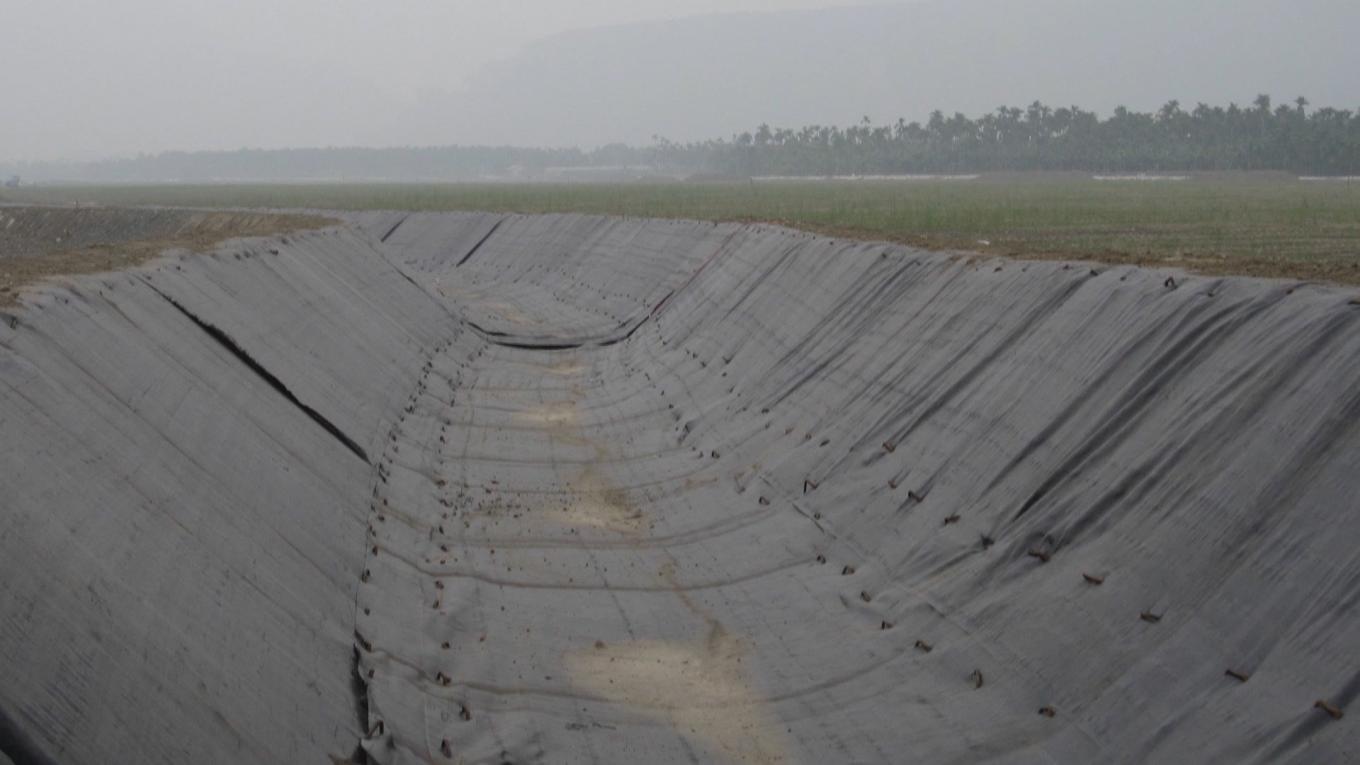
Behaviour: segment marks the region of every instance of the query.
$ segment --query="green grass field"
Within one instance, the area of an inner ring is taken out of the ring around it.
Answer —
[[[1017,176],[973,180],[721,183],[376,185],[372,184],[55,187],[3,191],[0,200],[31,202],[344,209],[471,210],[532,213],[571,212],[738,221],[768,221],[839,236],[889,240],[932,249],[966,250],[1028,258],[1092,259],[1104,262],[1175,266],[1208,273],[1232,273],[1360,284],[1360,182],[1308,182],[1260,176],[1197,177],[1183,182],[1101,181],[1072,176]]]

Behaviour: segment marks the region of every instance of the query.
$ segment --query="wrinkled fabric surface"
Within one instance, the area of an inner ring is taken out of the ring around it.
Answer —
[[[211,256],[167,257],[139,271],[43,287],[0,328],[0,435],[5,481],[0,531],[0,715],[35,751],[60,762],[323,761],[363,754],[376,762],[928,762],[1353,761],[1360,745],[1350,710],[1359,691],[1360,305],[1343,289],[1134,269],[931,254],[884,244],[837,241],[774,227],[573,216],[364,213],[329,231],[229,244]]]

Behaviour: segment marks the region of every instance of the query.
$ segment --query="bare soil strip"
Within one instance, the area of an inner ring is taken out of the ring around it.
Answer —
[[[59,208],[0,208],[0,308],[15,305],[24,287],[49,278],[79,274],[118,271],[136,266],[172,249],[201,253],[228,239],[273,235],[333,225],[336,221],[318,216],[263,213],[127,210],[94,209],[75,211]]]

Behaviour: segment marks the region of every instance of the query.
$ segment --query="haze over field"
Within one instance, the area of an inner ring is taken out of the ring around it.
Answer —
[[[0,64],[8,71],[6,119],[0,121],[0,161],[97,158],[171,150],[343,145],[486,144],[594,146],[611,142],[649,143],[656,134],[678,142],[726,136],[758,125],[851,124],[866,114],[878,121],[924,120],[933,109],[979,115],[1006,103],[1076,104],[1105,113],[1119,105],[1151,111],[1167,100],[1248,103],[1260,92],[1350,109],[1360,106],[1360,49],[1352,38],[1360,23],[1360,4],[1343,0],[1233,0],[1118,2],[1067,0],[961,0],[866,6],[832,0],[688,0],[597,0],[570,4],[533,0],[492,8],[483,3],[410,0],[382,4],[301,0],[291,3],[143,0],[114,4],[60,0],[10,6],[0,38]]]
[[[0,764],[700,763],[1223,762],[1262,765],[1360,762],[1360,274],[1360,0],[646,0],[0,0],[0,580]]]

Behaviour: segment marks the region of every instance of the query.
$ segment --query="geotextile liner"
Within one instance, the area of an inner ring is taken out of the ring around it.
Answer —
[[[328,231],[228,243],[208,256],[168,256],[134,272],[74,278],[30,292],[0,328],[0,431],[4,465],[0,560],[0,749],[17,762],[327,761],[452,762],[1348,761],[1356,758],[1360,575],[1355,497],[1360,483],[1360,305],[1335,288],[1134,269],[931,254],[884,244],[837,241],[774,227],[573,216],[363,213]]]

